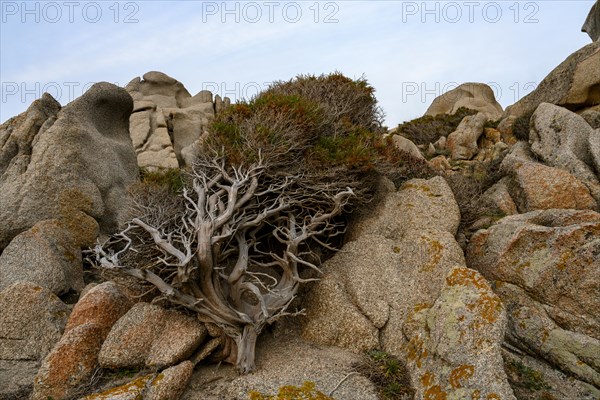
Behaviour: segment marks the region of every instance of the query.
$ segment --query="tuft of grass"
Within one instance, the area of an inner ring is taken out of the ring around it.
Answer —
[[[155,171],[151,171],[141,167],[140,172],[140,179],[143,184],[165,188],[174,194],[176,194],[182,191],[184,184],[181,170],[176,168],[170,169],[166,169]]]
[[[414,398],[414,391],[411,386],[408,372],[405,365],[397,358],[381,350],[372,350],[367,353],[361,362],[354,365],[356,371],[370,379],[374,384],[378,391],[382,399],[393,400],[404,400]]]
[[[517,381],[521,383],[524,388],[534,391],[538,391],[547,389],[551,389],[550,388],[545,381],[542,373],[534,369],[527,366],[519,361],[509,361],[506,365],[508,372],[517,377]]]

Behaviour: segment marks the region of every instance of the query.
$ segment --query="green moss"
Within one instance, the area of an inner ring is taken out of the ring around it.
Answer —
[[[155,171],[150,171],[141,167],[140,172],[140,179],[144,184],[157,186],[167,188],[173,193],[176,194],[182,191],[184,185],[181,170],[176,168],[170,169],[166,169]]]
[[[545,381],[542,373],[534,369],[527,366],[519,361],[508,361],[507,366],[510,372],[517,376],[518,382],[524,387],[530,390],[538,391],[550,388]]]

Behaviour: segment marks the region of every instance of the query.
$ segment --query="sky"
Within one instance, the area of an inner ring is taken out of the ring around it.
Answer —
[[[251,98],[274,81],[291,79],[299,74],[325,74],[338,71],[352,78],[365,77],[374,88],[389,127],[423,115],[435,97],[465,82],[484,82],[492,87],[500,104],[505,108],[533,90],[548,73],[573,52],[592,41],[580,29],[595,0],[495,1],[396,1],[392,0],[308,1],[23,1],[0,0],[0,123],[24,111],[33,100],[48,92],[64,105],[78,97],[94,82],[107,81],[122,86],[149,71],[161,71],[182,82],[192,95],[203,89],[236,100]]]

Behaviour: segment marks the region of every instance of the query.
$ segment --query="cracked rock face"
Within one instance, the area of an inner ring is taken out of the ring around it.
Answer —
[[[129,118],[132,108],[132,99],[125,90],[109,83],[97,83],[82,96],[63,108],[50,96],[46,94],[39,100],[35,101],[26,112],[8,121],[0,127],[0,220],[4,222],[0,228],[0,249],[5,248],[16,235],[30,228],[39,221],[53,219],[68,221],[75,215],[84,213],[94,218],[98,223],[102,232],[113,232],[126,214],[126,187],[138,179],[138,170],[135,153],[129,137]],[[76,223],[72,225],[76,231],[80,225]]]
[[[600,302],[600,215],[592,211],[562,210],[543,210],[507,217],[487,230],[481,230],[472,237],[467,254],[468,264],[477,269],[493,284],[495,291],[509,310],[505,342],[518,352],[528,353],[589,385],[600,386],[600,336],[598,331]]]
[[[573,111],[582,111],[600,104],[600,67],[600,41],[596,41],[573,53],[543,79],[535,90],[506,109],[503,117],[519,116],[532,112],[542,103],[549,103],[568,108]]]
[[[191,164],[197,143],[206,132],[209,122],[220,109],[229,104],[228,97],[224,101],[217,95],[214,101],[212,93],[208,91],[201,91],[193,97],[186,89],[182,83],[161,72],[152,71],[132,80],[125,88],[134,99],[134,108],[130,120],[130,127],[131,138],[137,154],[137,160],[140,167],[152,170],[166,169],[183,167]]]
[[[322,267],[325,274],[307,297],[307,321],[303,329],[303,337],[321,344],[342,346],[357,352],[378,348],[406,360],[417,398],[469,398],[473,396],[500,396],[504,399],[514,399],[503,369],[500,349],[506,317],[501,302],[478,273],[466,267],[462,251],[454,237],[460,220],[459,210],[451,190],[443,178],[438,177],[428,180],[410,180],[397,191],[391,187],[371,216],[354,225],[350,241]]]

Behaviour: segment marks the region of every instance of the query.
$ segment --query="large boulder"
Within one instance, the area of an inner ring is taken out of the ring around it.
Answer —
[[[518,349],[514,352],[518,357],[519,351],[534,355],[579,380],[595,386],[600,384],[600,273],[600,214],[592,211],[562,210],[543,210],[507,217],[488,229],[477,232],[471,239],[467,253],[468,265],[479,270],[491,283],[508,310],[508,327],[505,339],[508,349]]]
[[[549,103],[565,107],[573,111],[577,111],[600,105],[600,66],[600,42],[596,41],[575,52],[546,76],[534,91],[506,109],[504,116],[520,116],[534,111],[541,103]]]
[[[523,213],[536,210],[551,209],[588,209],[595,210],[598,206],[587,187],[580,181],[568,172],[557,168],[549,167],[539,163],[531,162],[525,162],[520,165],[514,167],[509,176],[504,178],[507,188],[519,211]],[[513,212],[507,213],[507,215],[516,214]]]
[[[452,160],[469,160],[475,156],[479,151],[478,142],[479,137],[484,133],[484,126],[487,121],[487,117],[482,113],[481,113],[463,118],[457,129],[448,136],[446,146],[450,152]]]
[[[125,90],[109,83],[99,83],[94,85],[82,96],[58,111],[58,104],[48,94],[32,104],[26,112],[0,126],[0,217],[0,249],[5,248],[16,235],[30,228],[39,221],[53,219],[71,221],[73,216],[80,216],[84,213],[94,218],[98,222],[102,232],[112,232],[125,217],[127,208],[126,187],[138,179],[138,170],[135,153],[129,137],[128,121],[132,108],[132,99]],[[79,225],[76,221],[72,224],[76,229]]]
[[[400,135],[392,135],[392,141],[393,145],[400,151],[405,152],[409,154],[413,157],[417,159],[424,159],[423,155],[417,146],[410,140]]]
[[[80,224],[73,233],[74,221],[68,224],[60,220],[47,220],[38,222],[31,228],[17,235],[4,250],[0,256],[0,291],[19,281],[28,281],[47,288],[58,295],[73,291],[78,292],[84,288],[81,247],[92,245],[98,233],[98,224],[93,218],[81,211],[77,220]]]
[[[172,310],[166,310],[161,307],[145,303],[138,303],[119,319],[111,330],[102,346],[99,356],[99,363],[104,368],[116,369],[123,368],[140,368],[144,367],[161,368],[171,366],[188,358],[200,345],[206,337],[207,331],[203,324],[191,317]]]
[[[493,90],[488,85],[481,83],[464,83],[456,88],[443,94],[434,100],[424,115],[434,116],[440,114],[454,114],[459,108],[464,107],[478,111],[486,115],[488,119],[496,120],[502,116],[503,110],[500,104],[496,101]]]
[[[375,348],[379,348],[407,361],[412,382],[418,396],[428,396],[437,391],[451,398],[462,398],[468,394],[484,394],[501,393],[509,398],[510,391],[502,366],[500,348],[504,317],[500,302],[496,299],[499,308],[494,313],[495,320],[485,329],[473,331],[467,323],[446,328],[454,330],[450,333],[442,326],[451,324],[446,318],[463,316],[468,322],[479,321],[476,309],[468,309],[467,304],[479,304],[495,298],[489,290],[460,285],[449,288],[447,278],[455,268],[474,274],[478,273],[466,269],[462,251],[454,237],[460,223],[460,213],[452,192],[443,178],[438,177],[428,180],[410,180],[397,191],[387,185],[387,194],[381,194],[382,199],[371,215],[355,223],[351,230],[350,241],[323,266],[325,274],[308,295],[306,307],[307,317],[303,329],[303,337],[321,344],[341,346],[359,352]],[[427,354],[427,361],[415,359],[415,340],[419,342],[420,355]],[[442,342],[451,347],[456,356],[450,358],[440,347]],[[473,354],[482,351],[468,364],[460,354]],[[433,328],[439,330],[430,339],[423,340]],[[450,341],[451,337],[465,336],[465,341]],[[415,315],[428,316],[415,323]],[[434,320],[440,321],[439,325],[427,325]],[[478,281],[485,282],[479,275]]]
[[[440,295],[430,307],[424,305],[415,307],[404,325],[403,331],[409,341],[406,351],[409,367],[414,377],[418,377],[415,398],[422,399],[441,399],[445,398],[464,399],[482,398],[487,399],[515,399],[502,365],[501,347],[506,319],[505,311],[501,301],[481,275],[474,270],[462,267],[455,267],[447,275]]]
[[[152,71],[134,79],[126,86],[126,90],[130,93],[134,100],[133,113],[130,118],[131,126],[131,137],[137,153],[139,167],[155,170],[183,167],[189,164],[193,155],[196,144],[205,133],[208,125],[218,108],[217,100],[223,103],[219,96],[214,103],[212,93],[204,90],[193,96],[187,91],[181,82],[161,72]]]
[[[24,282],[18,282],[0,292],[0,399],[20,399],[27,398],[33,387],[33,380],[41,361],[60,339],[69,315],[69,308],[57,297],[50,291],[32,283]]]
[[[112,327],[120,317],[124,315],[132,305],[130,300],[120,288],[113,282],[106,282],[92,288],[76,304],[70,316],[61,339],[43,361],[35,379],[34,392],[31,400],[45,400],[49,398],[59,399],[72,397],[84,385],[89,382],[94,372],[98,367],[98,354],[103,343]]]
[[[144,375],[137,378],[132,381],[120,386],[112,388],[102,392],[84,397],[82,400],[136,400],[140,399],[151,400],[178,400],[185,390],[191,377],[194,366],[190,361],[185,361],[177,365],[166,369],[160,373]]]
[[[586,32],[595,43],[600,39],[600,2],[596,0],[596,3],[592,7],[582,27],[582,32]]]
[[[600,171],[600,131],[594,129],[580,116],[564,108],[547,103],[543,103],[536,110],[532,117],[530,133],[531,151],[548,165],[565,170],[587,185],[592,195],[596,200],[600,200],[600,181],[596,171]]]

